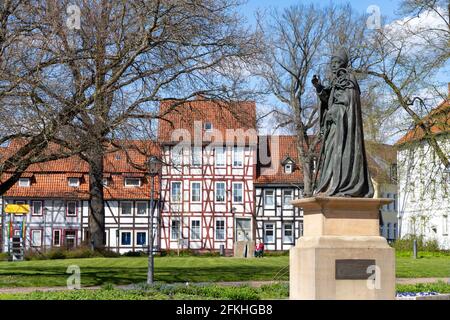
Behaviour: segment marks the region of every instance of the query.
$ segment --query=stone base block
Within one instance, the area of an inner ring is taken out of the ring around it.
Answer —
[[[306,236],[299,238],[297,246],[290,250],[290,299],[302,299],[354,300],[358,299],[371,300],[395,300],[395,257],[394,250],[388,244],[385,238],[378,236]]]

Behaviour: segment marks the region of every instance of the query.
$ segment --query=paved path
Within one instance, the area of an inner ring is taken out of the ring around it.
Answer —
[[[0,294],[15,293],[27,293],[37,291],[42,291],[46,292],[51,291],[62,291],[68,289],[65,287],[14,287],[10,288],[0,288]],[[408,284],[427,283],[431,283],[439,281],[443,281],[450,284],[450,278],[397,278],[397,284]],[[215,284],[226,286],[231,286],[248,285],[252,287],[259,287],[263,285],[278,283],[288,283],[288,281],[244,281],[240,282],[236,281],[237,282],[216,282]],[[132,285],[123,285],[115,286],[116,288],[125,289],[132,289],[135,287],[131,284]],[[90,287],[82,287],[82,289],[89,289],[93,290],[102,288],[99,286],[92,286]],[[204,282],[200,284],[209,284]]]

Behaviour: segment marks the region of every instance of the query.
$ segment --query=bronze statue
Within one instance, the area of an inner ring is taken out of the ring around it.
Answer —
[[[314,75],[312,82],[320,99],[320,134],[322,143],[317,167],[318,179],[316,173],[316,184],[315,195],[342,197],[373,197],[373,186],[369,175],[365,151],[360,96],[360,89],[355,77],[347,67],[349,59],[345,49],[340,49],[332,56],[331,63],[332,78],[329,86],[322,85],[318,77]]]

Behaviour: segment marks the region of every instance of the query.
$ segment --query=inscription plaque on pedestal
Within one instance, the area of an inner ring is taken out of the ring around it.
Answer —
[[[368,268],[376,264],[375,260],[371,259],[339,259],[335,261],[335,280],[366,280],[373,274],[368,272]]]

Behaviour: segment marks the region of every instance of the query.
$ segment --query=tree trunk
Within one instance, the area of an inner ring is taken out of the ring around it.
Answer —
[[[89,152],[89,176],[90,198],[90,216],[89,223],[90,243],[94,249],[103,249],[105,245],[105,211],[104,207],[103,180],[103,151],[101,147],[99,148],[93,148]]]
[[[311,162],[307,156],[302,162],[303,179],[304,185],[304,197],[308,197],[312,196],[313,192],[313,183],[314,181],[312,172],[311,167]]]

